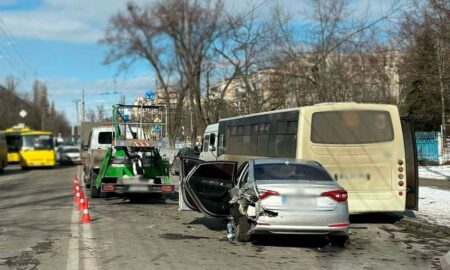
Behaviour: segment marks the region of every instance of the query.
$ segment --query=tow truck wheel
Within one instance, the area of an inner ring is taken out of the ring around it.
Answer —
[[[95,171],[91,171],[90,175],[91,175],[90,179],[91,181],[90,188],[90,192],[91,198],[100,198],[101,192],[100,188],[97,188],[95,183],[96,181],[97,173]]]
[[[251,224],[246,216],[241,216],[238,221],[236,227],[235,233],[235,237],[236,241],[241,242],[249,242],[251,238],[251,234],[249,233],[250,227],[251,229]]]
[[[100,188],[97,188],[95,184],[91,184],[90,188],[90,192],[91,198],[99,198],[100,196]]]

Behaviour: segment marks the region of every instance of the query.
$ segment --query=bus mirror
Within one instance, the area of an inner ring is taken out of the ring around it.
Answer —
[[[214,145],[210,145],[208,149],[211,153],[212,152],[216,151],[216,149]]]

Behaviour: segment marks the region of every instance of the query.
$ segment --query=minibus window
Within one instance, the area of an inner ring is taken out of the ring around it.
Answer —
[[[317,112],[312,115],[311,136],[311,141],[314,143],[333,144],[354,144],[375,143],[392,141],[394,136],[391,118],[389,112],[385,111],[358,111],[355,110],[351,111],[337,111]]]

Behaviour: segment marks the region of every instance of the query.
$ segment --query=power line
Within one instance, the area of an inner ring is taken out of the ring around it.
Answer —
[[[26,72],[19,67],[10,57],[6,50],[0,46],[0,51],[3,55],[3,56],[11,66],[12,68],[18,72],[19,76],[25,79],[25,80],[29,80],[27,78]]]
[[[263,6],[269,2],[269,0],[265,0],[262,2],[254,8],[243,17],[247,17],[249,16],[255,12]]]
[[[17,42],[13,35],[6,24],[3,20],[4,19],[0,18],[0,30],[4,35],[10,43],[13,48],[26,68],[28,68],[31,73],[34,77],[38,76],[35,68],[34,67],[31,63],[25,56],[21,50],[16,44]]]

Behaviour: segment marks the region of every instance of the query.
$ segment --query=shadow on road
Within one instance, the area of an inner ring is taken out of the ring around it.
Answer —
[[[221,230],[225,231],[226,230],[226,226],[228,222],[228,220],[224,218],[218,218],[204,217],[200,217],[202,218],[198,218],[188,223],[184,223],[184,225],[203,225],[209,229],[212,230]]]
[[[29,172],[26,170],[22,170],[20,167],[12,165],[9,165],[9,166],[5,168],[3,172],[0,173],[0,180],[2,176],[7,176],[19,174],[23,174]]]
[[[314,248],[314,249],[327,247],[329,243],[328,238],[323,236],[309,235],[253,235],[253,245],[258,246],[268,246],[285,247]]]
[[[364,214],[350,215],[350,224],[362,224],[366,223],[371,224],[393,224],[399,221],[404,218],[404,214],[402,213],[372,213],[368,214]]]
[[[70,194],[66,194],[68,195],[56,196],[55,196],[39,200],[29,201],[18,203],[14,203],[0,207],[0,210],[10,209],[25,206],[35,205],[45,203],[53,202],[57,203],[54,205],[64,205],[72,195]]]
[[[0,180],[2,175],[3,176],[7,176],[19,174],[25,174],[31,171],[44,171],[48,170],[49,171],[58,170],[71,169],[75,167],[76,166],[67,166],[55,165],[57,166],[51,168],[47,167],[29,167],[25,169],[23,169],[17,164],[11,164],[13,165],[8,165],[0,175]]]

